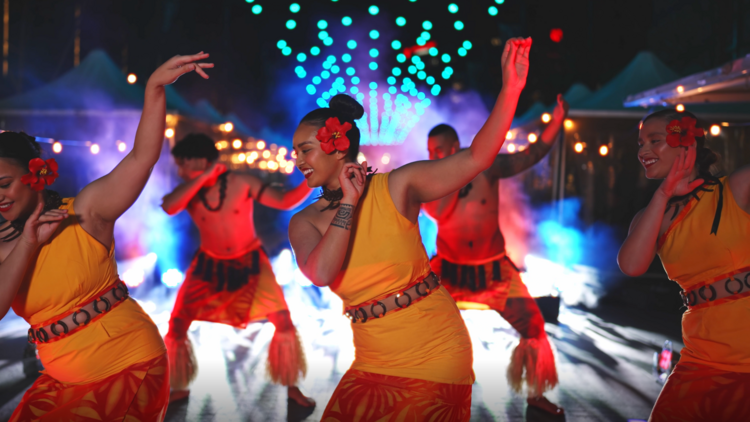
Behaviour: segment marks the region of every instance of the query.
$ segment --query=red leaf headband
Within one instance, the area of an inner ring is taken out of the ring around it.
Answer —
[[[335,151],[346,152],[350,146],[350,142],[346,134],[352,127],[351,123],[346,122],[342,125],[337,117],[332,117],[327,119],[325,125],[318,130],[316,137],[321,143],[321,148],[326,154],[330,154]]]
[[[704,137],[704,132],[702,128],[696,128],[696,119],[686,116],[679,120],[672,120],[667,126],[667,131],[668,133],[666,141],[670,147],[689,146],[696,142],[696,137]]]
[[[43,190],[45,186],[51,185],[59,175],[57,172],[58,169],[58,165],[54,159],[49,159],[45,161],[40,158],[34,158],[29,163],[29,167],[30,173],[22,176],[21,181],[24,184],[29,185],[32,190],[39,191]]]

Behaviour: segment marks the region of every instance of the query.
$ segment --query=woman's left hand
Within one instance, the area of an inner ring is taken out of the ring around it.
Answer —
[[[148,80],[148,84],[154,86],[165,86],[173,83],[181,76],[192,71],[194,71],[205,79],[210,78],[203,69],[211,68],[215,67],[213,63],[196,63],[197,61],[205,59],[209,57],[208,53],[199,52],[199,54],[182,56],[178,55],[170,59],[161,66],[155,70]]]
[[[35,248],[49,240],[49,239],[64,219],[68,217],[68,210],[63,210],[55,209],[42,213],[44,202],[40,201],[32,214],[26,221],[20,240]]]

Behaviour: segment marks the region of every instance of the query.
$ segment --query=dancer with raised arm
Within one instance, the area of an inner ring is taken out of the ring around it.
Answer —
[[[162,208],[172,216],[186,209],[198,228],[201,239],[201,246],[187,272],[187,276],[178,293],[170,321],[169,331],[165,339],[170,359],[170,373],[173,401],[189,395],[188,386],[197,374],[197,367],[188,333],[191,321],[208,321],[244,328],[253,321],[268,319],[276,328],[268,352],[268,372],[272,381],[288,387],[288,397],[304,407],[314,406],[314,401],[304,396],[296,385],[300,375],[306,372],[305,358],[281,288],[276,281],[268,258],[262,247],[253,222],[254,203],[288,211],[302,203],[312,191],[305,182],[286,193],[270,187],[255,176],[227,171],[224,165],[217,162],[219,153],[213,140],[203,134],[191,134],[176,144],[172,151],[180,176],[186,182],[164,197]]]
[[[750,165],[740,169],[730,175],[721,177],[714,166],[718,158],[705,144],[704,133],[693,114],[669,109],[653,113],[643,120],[638,139],[639,149],[638,158],[644,167],[647,179],[664,179],[647,206],[634,216],[629,233],[619,252],[618,262],[622,271],[629,276],[637,276],[646,272],[657,253],[669,278],[677,282],[683,290],[681,295],[687,309],[682,318],[683,347],[679,362],[668,379],[652,411],[649,421],[711,421],[722,422],[750,420],[750,403],[745,394],[750,388],[750,337],[744,324],[750,317]]]
[[[30,324],[28,341],[37,344],[39,357],[45,370],[24,395],[10,420],[14,421],[113,420],[162,421],[165,415],[169,394],[168,364],[165,346],[154,323],[135,301],[128,297],[127,286],[119,280],[114,254],[114,226],[116,221],[136,200],[142,191],[159,156],[163,144],[166,115],[165,86],[174,82],[183,74],[193,71],[208,79],[204,69],[214,65],[200,62],[209,55],[200,53],[192,56],[176,56],[157,69],[146,83],[144,107],[132,150],[109,174],[87,185],[76,197],[61,199],[54,191],[43,189],[57,178],[57,165],[53,159],[42,161],[41,150],[33,138],[22,133],[6,132],[0,134],[0,213],[7,221],[0,226],[0,315],[4,316],[10,307]]]
[[[497,155],[491,167],[480,174],[460,190],[436,201],[424,204],[423,209],[438,223],[437,254],[431,261],[432,270],[441,277],[442,284],[456,301],[484,304],[501,314],[521,335],[520,343],[513,352],[507,374],[510,385],[517,392],[521,392],[525,383],[527,392],[527,403],[555,415],[564,413],[563,409],[544,398],[543,393],[554,388],[558,380],[553,353],[544,329],[544,320],[536,303],[521,280],[519,270],[505,253],[505,241],[498,225],[498,179],[512,177],[535,165],[550,151],[563,125],[569,106],[559,94],[552,119],[541,135],[541,142],[534,143],[522,152]],[[442,124],[432,129],[428,138],[429,159],[438,160],[461,152],[457,132],[450,125]]]
[[[361,105],[347,95],[336,95],[327,108],[314,110],[303,118],[294,136],[297,164],[311,187],[323,187],[322,198],[291,218],[290,238],[300,269],[317,286],[328,286],[343,299],[354,332],[355,360],[338,385],[322,417],[322,421],[469,421],[473,381],[471,343],[465,325],[453,300],[432,271],[420,237],[417,219],[422,203],[433,201],[461,188],[490,166],[503,143],[527,76],[530,39],[511,39],[506,43],[503,54],[503,86],[491,115],[468,149],[441,160],[411,163],[386,174],[368,174],[367,164],[357,165],[360,134],[355,122],[364,112]]]

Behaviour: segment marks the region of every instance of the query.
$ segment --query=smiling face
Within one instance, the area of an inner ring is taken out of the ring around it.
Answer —
[[[669,122],[665,119],[659,118],[653,118],[644,122],[640,130],[638,142],[639,148],[638,159],[645,169],[645,174],[648,179],[664,179],[668,175],[675,160],[680,154],[681,148],[674,148],[669,146],[666,142],[667,132],[666,127]]]
[[[25,184],[21,183],[21,178],[30,171],[24,168],[15,160],[4,158],[0,158],[0,214],[5,219],[11,221],[30,215],[37,203],[38,198],[38,194]]]
[[[337,184],[338,175],[345,160],[345,154],[337,151],[332,154],[327,154],[321,149],[320,142],[315,138],[320,126],[304,123],[299,125],[293,137],[293,147],[297,157],[297,166],[306,178],[308,186],[312,188]]]
[[[460,147],[458,141],[447,136],[443,135],[439,135],[435,136],[428,137],[428,147],[429,159],[432,160],[441,159],[456,153]]]

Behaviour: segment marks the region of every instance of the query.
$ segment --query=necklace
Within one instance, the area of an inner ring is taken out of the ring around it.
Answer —
[[[210,206],[205,196],[206,191],[209,189],[204,187],[199,190],[198,196],[205,207],[208,211],[213,212],[220,210],[224,202],[226,196],[227,182],[228,171],[217,177],[220,183],[219,192],[219,203],[215,208]]]
[[[331,190],[323,186],[322,188],[321,186],[322,192],[316,199],[323,199],[329,201],[329,205],[324,208],[321,212],[326,210],[338,208],[340,206],[340,202],[343,197],[343,192],[341,188]]]

